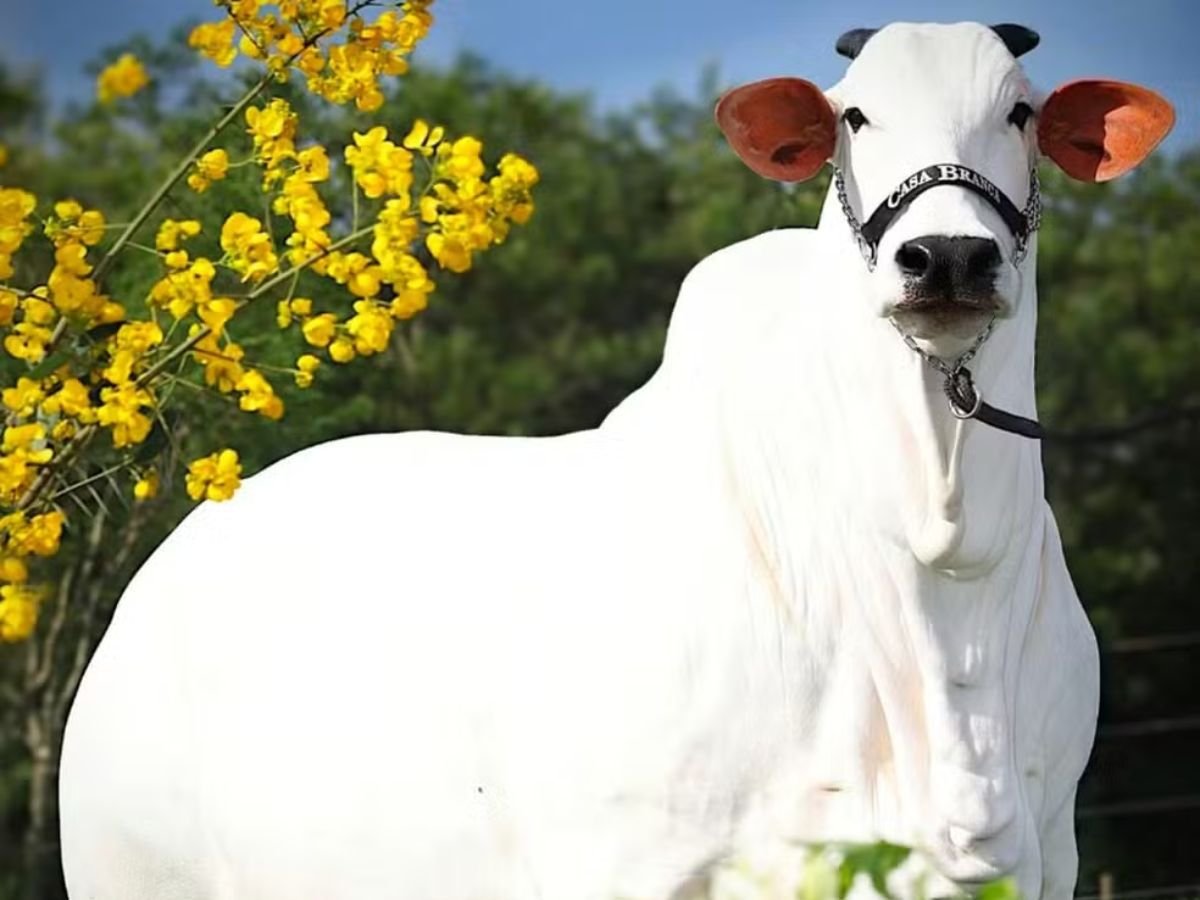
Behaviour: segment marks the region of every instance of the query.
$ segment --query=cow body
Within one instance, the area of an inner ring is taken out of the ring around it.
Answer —
[[[249,480],[233,503],[197,509],[134,577],[83,681],[65,733],[61,775],[62,845],[73,900],[360,899],[683,900],[704,894],[714,865],[782,842],[887,839],[921,847],[943,877],[963,887],[1013,874],[1026,897],[1069,898],[1075,884],[1074,793],[1094,736],[1098,692],[1096,643],[1072,587],[1044,490],[1038,442],[952,415],[929,357],[944,365],[975,348],[970,370],[990,405],[1034,418],[1036,162],[1041,152],[1077,178],[1102,181],[1138,164],[1172,125],[1170,105],[1147,89],[1108,80],[1071,81],[1040,101],[1015,60],[1038,41],[1027,28],[966,23],[850,31],[837,46],[855,62],[829,92],[797,78],[768,79],[727,93],[716,118],[741,159],[766,177],[802,181],[831,161],[839,170],[817,228],[776,231],[713,254],[688,276],[675,307],[661,369],[593,431],[551,439],[471,438],[432,434],[363,436],[303,451]],[[856,226],[892,197],[898,208],[869,242]],[[911,180],[931,168],[955,173],[952,187]]]
[[[774,840],[887,839],[924,846],[944,874],[965,884],[1013,872],[1029,897],[1070,897],[1074,882],[1073,794],[1092,740],[1097,696],[1096,645],[1072,589],[1043,490],[1037,444],[950,417],[932,374],[881,319],[839,296],[841,275],[856,253],[828,213],[821,229],[776,231],[714,254],[686,279],[659,372],[594,431],[556,438],[473,438],[426,434],[356,437],[304,451],[249,479],[234,503],[195,510],[134,578],[83,682],[66,734],[62,771],[63,854],[72,898],[519,898],[668,900],[702,890],[714,862]],[[1007,322],[981,354],[977,378],[992,397],[1032,410],[1032,352],[1019,349],[1030,321]]]

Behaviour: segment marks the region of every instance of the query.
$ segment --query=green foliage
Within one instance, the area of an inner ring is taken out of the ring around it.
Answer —
[[[839,898],[845,898],[859,874],[865,874],[870,880],[875,890],[883,896],[890,896],[886,882],[887,876],[907,861],[912,852],[910,848],[884,842],[869,845],[853,845],[844,849],[843,859],[838,871],[839,881]]]

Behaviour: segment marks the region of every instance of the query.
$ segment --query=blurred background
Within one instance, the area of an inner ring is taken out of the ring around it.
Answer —
[[[1103,656],[1101,729],[1077,807],[1082,896],[1200,897],[1200,622],[1200,68],[1200,5],[1180,0],[1115,3],[785,2],[781,0],[567,3],[538,0],[438,0],[433,34],[382,110],[369,117],[405,129],[416,115],[486,138],[489,161],[508,148],[528,156],[542,172],[536,217],[465,276],[449,279],[390,351],[346,369],[325,370],[311,391],[288,393],[289,412],[279,427],[236,412],[193,423],[186,440],[204,448],[234,444],[252,471],[297,448],[352,433],[417,429],[509,434],[551,434],[591,427],[656,368],[670,308],[687,269],[712,250],[769,228],[814,224],[828,177],[790,190],[755,178],[728,151],[710,118],[715,96],[733,83],[791,73],[832,85],[845,67],[832,45],[842,30],[897,20],[1019,22],[1041,32],[1042,44],[1022,61],[1044,91],[1071,77],[1102,75],[1142,83],[1168,96],[1179,114],[1175,132],[1147,165],[1113,184],[1082,186],[1042,168],[1047,207],[1040,242],[1039,411],[1044,422],[1070,435],[1044,447],[1047,482],[1075,582],[1100,638]],[[11,152],[0,183],[22,186],[45,198],[74,196],[121,222],[205,128],[242,76],[200,64],[182,41],[187,25],[217,12],[207,0],[57,0],[52,4],[0,0],[0,140]],[[0,648],[0,899],[60,898],[54,795],[58,737],[74,683],[130,574],[187,510],[179,485],[167,485],[163,499],[127,509],[115,504],[60,557],[62,623],[45,623],[32,643]],[[145,60],[154,81],[116,114],[93,103],[94,73],[124,49]],[[334,157],[365,118],[294,93],[304,136],[325,142]],[[217,208],[254,202],[253,172],[242,171],[171,214],[217,222]],[[115,273],[112,291],[147,280],[136,260]],[[243,341],[250,353],[269,356],[276,328]]]

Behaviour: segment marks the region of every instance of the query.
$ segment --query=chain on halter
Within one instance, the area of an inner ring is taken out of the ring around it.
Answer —
[[[936,356],[928,353],[920,347],[912,336],[903,331],[894,319],[889,319],[906,345],[932,367],[944,376],[943,389],[948,401],[951,412],[957,418],[963,419],[975,417],[980,411],[983,404],[982,394],[974,384],[972,375],[966,366],[976,355],[986,340],[991,336],[996,320],[994,315],[982,331],[978,334],[970,347],[951,364]]]
[[[1031,169],[1030,184],[1027,201],[1022,213],[1026,221],[1026,228],[1025,232],[1017,234],[1013,257],[1014,266],[1020,265],[1026,256],[1031,237],[1040,228],[1042,212],[1040,185],[1036,167]]]
[[[994,209],[1014,235],[1013,265],[1018,266],[1025,260],[1032,237],[1040,225],[1042,212],[1039,183],[1036,168],[1031,169],[1026,204],[1021,210],[989,179],[972,169],[958,164],[935,164],[922,169],[907,178],[888,195],[865,222],[861,223],[850,204],[843,172],[834,166],[834,187],[845,218],[869,270],[874,270],[878,259],[878,249],[886,230],[915,198],[929,189],[940,186],[957,186],[977,194]],[[966,351],[951,363],[926,352],[894,320],[890,319],[907,346],[943,376],[943,388],[951,413],[959,419],[976,418],[996,428],[1034,439],[1041,439],[1045,433],[1037,421],[1000,410],[985,403],[967,365],[994,331],[994,315]]]
[[[1040,190],[1036,168],[1031,168],[1027,201],[1021,211],[988,179],[971,169],[955,164],[937,164],[921,170],[908,178],[884,200],[866,222],[860,222],[849,201],[844,175],[840,168],[834,166],[834,185],[842,211],[869,270],[873,271],[877,263],[879,245],[884,232],[909,203],[926,190],[939,185],[959,186],[978,194],[994,208],[1013,232],[1015,243],[1012,261],[1014,266],[1021,264],[1026,256],[1031,238],[1040,226],[1042,212]]]
[[[844,215],[859,248],[867,263],[868,269],[874,271],[877,259],[877,246],[870,245],[862,234],[862,227],[853,210],[848,198],[844,176],[841,169],[837,166],[833,167],[835,189]]]

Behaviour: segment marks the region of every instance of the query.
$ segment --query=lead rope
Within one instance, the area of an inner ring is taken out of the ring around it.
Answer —
[[[981,390],[974,383],[972,373],[966,367],[992,332],[996,321],[994,316],[976,338],[970,347],[951,364],[922,350],[910,335],[906,334],[893,319],[889,319],[907,346],[944,377],[943,388],[952,415],[959,419],[974,418],[995,428],[1037,440],[1043,439],[1046,435],[1040,423],[1034,420],[998,409],[984,402]]]

